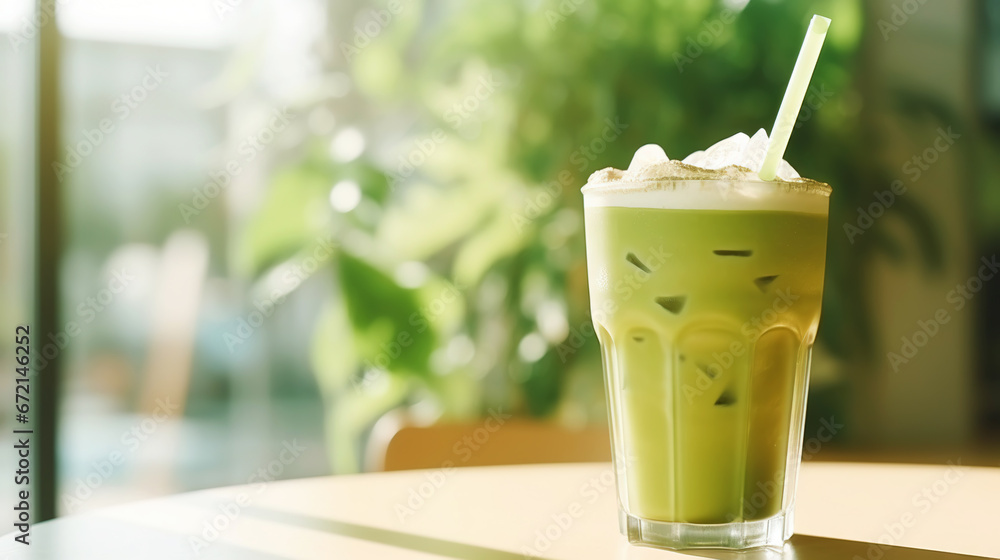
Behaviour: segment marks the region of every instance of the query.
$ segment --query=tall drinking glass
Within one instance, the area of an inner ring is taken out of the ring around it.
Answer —
[[[589,184],[584,188],[586,244],[592,315],[602,352],[612,438],[621,530],[632,543],[674,548],[743,548],[781,545],[791,534],[811,353],[820,315],[830,187],[809,180],[662,179]]]

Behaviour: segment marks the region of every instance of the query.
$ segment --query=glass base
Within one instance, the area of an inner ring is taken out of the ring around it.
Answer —
[[[774,547],[781,548],[786,540],[791,537],[793,530],[793,508],[766,519],[722,524],[698,524],[654,521],[634,517],[619,509],[619,528],[632,544],[675,549],[690,549],[703,548],[736,550],[761,547]]]

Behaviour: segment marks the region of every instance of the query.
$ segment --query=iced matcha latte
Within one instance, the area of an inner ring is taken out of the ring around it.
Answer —
[[[744,548],[780,545],[791,536],[811,352],[820,314],[830,187],[801,177],[782,159],[831,20],[813,15],[769,137],[762,128],[751,138],[741,132],[681,161],[671,161],[658,145],[642,146],[626,171],[609,168],[594,173],[583,190],[589,285],[593,321],[601,346],[612,435],[621,531],[634,543],[675,548]]]
[[[688,159],[704,168],[669,160],[657,146],[642,147],[627,172],[608,168],[594,174],[584,189],[586,240],[592,314],[603,356],[623,531],[635,542],[680,547],[704,546],[738,548],[780,544],[790,535],[792,506],[800,452],[810,353],[819,320],[824,271],[829,186],[800,178],[783,162],[774,181],[761,181],[751,167],[758,166],[768,136],[761,130],[752,140],[740,134]],[[738,163],[720,167],[728,157]]]

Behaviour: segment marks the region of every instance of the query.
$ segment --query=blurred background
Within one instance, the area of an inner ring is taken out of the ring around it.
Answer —
[[[801,174],[833,185],[825,298],[809,397],[806,452],[809,459],[944,462],[1000,465],[1000,281],[990,282],[1000,241],[1000,0],[661,0],[58,0],[5,0],[0,6],[0,269],[3,330],[31,323],[38,399],[55,404],[37,413],[37,427],[53,438],[38,481],[50,514],[64,515],[149,496],[244,482],[264,468],[272,479],[385,469],[385,444],[404,426],[478,426],[491,414],[560,434],[599,433],[607,425],[599,351],[590,324],[579,188],[594,169],[626,166],[637,146],[655,141],[676,159],[733,134],[770,127],[811,14],[824,14],[834,21],[786,157]],[[475,465],[477,446],[461,453],[448,445],[441,454]],[[577,458],[607,457],[604,443],[576,454]],[[13,336],[3,335],[0,351],[11,364]],[[3,429],[3,460],[14,461]],[[4,398],[3,426],[14,416]]]

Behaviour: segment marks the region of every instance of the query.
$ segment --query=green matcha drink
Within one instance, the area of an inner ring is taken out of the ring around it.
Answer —
[[[602,350],[619,506],[620,528],[632,543],[675,548],[745,548],[782,545],[792,534],[795,488],[800,460],[811,351],[820,316],[830,187],[801,177],[782,159],[831,20],[813,15],[769,137],[762,128],[752,138],[741,132],[681,161],[671,161],[657,144],[640,147],[626,171],[609,168],[594,173],[583,189],[589,285],[593,320]]]
[[[810,353],[819,320],[824,271],[829,186],[798,177],[785,163],[778,173],[788,180],[761,181],[748,169],[731,165],[721,169],[705,169],[667,160],[659,148],[642,148],[628,171],[609,169],[595,173],[584,190],[588,270],[593,321],[602,349],[623,531],[635,542],[679,547],[714,546],[737,548],[781,543],[791,534],[791,511],[800,456]],[[743,152],[767,139],[742,135],[727,140]]]

